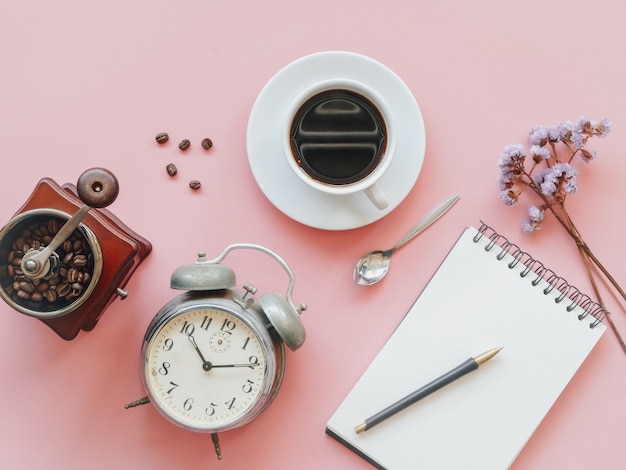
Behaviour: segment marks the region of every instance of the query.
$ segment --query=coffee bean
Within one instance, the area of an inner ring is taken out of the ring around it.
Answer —
[[[65,282],[57,286],[56,290],[59,296],[63,297],[70,293],[71,289],[71,287],[69,283]]]
[[[201,188],[201,182],[198,180],[192,180],[191,182],[190,180],[189,187],[193,190],[197,190]]]
[[[169,176],[173,177],[174,176],[177,174],[177,168],[175,164],[173,163],[171,163],[166,166],[166,170]]]
[[[204,138],[201,142],[202,147],[206,150],[210,149],[213,145],[213,143],[211,139],[209,138]]]
[[[74,268],[70,268],[68,271],[67,276],[67,281],[70,283],[74,283],[78,281],[79,277],[79,272],[78,270]]]
[[[62,261],[63,264],[68,265],[71,263],[74,257],[73,251],[72,253],[71,251],[67,253],[66,254],[63,258]]]
[[[57,291],[53,289],[48,289],[44,294],[45,297],[48,302],[54,302],[58,299],[58,295]]]
[[[56,234],[58,231],[60,227],[59,221],[58,220],[53,218],[48,221],[47,225],[48,231],[52,234]]]
[[[84,254],[80,254],[73,257],[72,264],[77,267],[81,267],[86,266],[88,261],[87,256],[83,255]]]
[[[13,244],[13,248],[18,251],[20,251],[22,250],[26,240],[24,238],[20,237],[21,238],[17,238]]]
[[[166,143],[169,139],[169,135],[167,133],[163,132],[160,133],[156,135],[156,139],[157,143],[162,144]]]
[[[187,150],[190,146],[190,141],[187,139],[183,139],[179,144],[179,149],[183,151]]]
[[[31,296],[30,294],[24,291],[20,290],[18,290],[16,294],[19,298],[26,300],[29,300]]]
[[[20,290],[21,290],[30,294],[31,293],[35,291],[35,287],[34,286],[31,282],[23,281],[19,283]]]
[[[74,253],[79,253],[83,251],[83,244],[82,240],[78,239],[77,239],[73,242],[72,249]]]
[[[74,231],[70,236],[56,251],[59,257],[59,266],[57,272],[49,279],[33,280],[24,275],[21,268],[22,255],[30,249],[38,250],[47,246],[64,222],[56,218],[52,218],[42,222],[33,222],[21,231],[12,244],[12,248],[6,255],[6,272],[8,277],[3,280],[3,287],[6,293],[19,303],[24,301],[39,302],[45,301],[50,303],[61,302],[60,308],[73,301],[82,294],[89,284],[93,267],[93,259],[88,241],[80,230]]]

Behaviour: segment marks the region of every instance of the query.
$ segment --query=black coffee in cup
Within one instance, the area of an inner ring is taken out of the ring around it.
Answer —
[[[358,182],[373,172],[384,156],[387,144],[387,128],[382,115],[375,104],[361,94],[349,90],[333,89],[320,92],[307,100],[297,110],[291,123],[290,140],[292,154],[303,171],[317,181],[332,185],[344,185]]]

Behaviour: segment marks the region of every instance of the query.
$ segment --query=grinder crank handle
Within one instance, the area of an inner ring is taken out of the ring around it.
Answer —
[[[77,188],[78,196],[85,205],[69,218],[56,234],[49,244],[42,250],[32,250],[24,254],[21,265],[22,270],[27,277],[38,279],[48,276],[50,269],[50,258],[58,247],[76,230],[90,208],[103,208],[114,202],[118,195],[119,185],[115,176],[108,170],[101,168],[92,168],[81,174],[77,182]]]

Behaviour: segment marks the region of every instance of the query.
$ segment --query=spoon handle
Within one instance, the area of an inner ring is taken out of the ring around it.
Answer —
[[[428,213],[411,229],[398,241],[394,247],[388,250],[389,254],[398,249],[411,240],[437,220],[443,215],[459,200],[459,194],[453,194],[446,199]]]

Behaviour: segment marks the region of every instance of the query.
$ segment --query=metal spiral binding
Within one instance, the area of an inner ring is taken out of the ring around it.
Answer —
[[[494,247],[500,248],[495,258],[500,261],[508,255],[513,259],[507,264],[511,270],[521,262],[524,267],[520,273],[520,277],[525,278],[531,273],[535,276],[531,283],[534,287],[544,280],[548,284],[543,290],[544,295],[548,295],[555,289],[560,293],[554,300],[559,303],[566,299],[570,301],[565,310],[571,312],[578,307],[584,311],[578,315],[579,321],[590,315],[596,319],[590,324],[590,328],[597,326],[607,313],[606,309],[550,269],[504,237],[498,233],[488,225],[481,221],[481,225],[473,239],[475,244],[485,236],[489,240],[483,249],[489,253]]]

